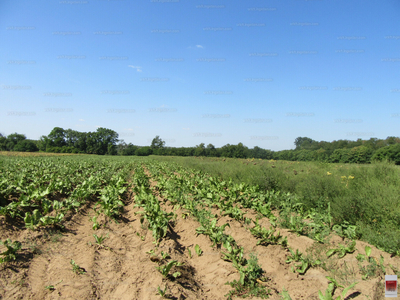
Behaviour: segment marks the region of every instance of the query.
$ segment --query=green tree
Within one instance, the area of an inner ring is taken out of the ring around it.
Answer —
[[[7,141],[7,140],[6,136],[5,136],[0,133],[0,150],[3,151],[7,151],[7,145],[6,147]]]
[[[39,150],[34,141],[30,140],[23,140],[19,142],[14,146],[13,151],[24,152],[35,152]]]
[[[381,161],[386,159],[390,161],[393,161],[396,165],[400,165],[400,143],[395,143],[397,144],[392,144],[388,146],[381,148],[376,151],[375,152],[372,157],[371,160],[376,160]]]
[[[206,154],[206,150],[205,145],[206,144],[202,143],[201,144],[196,146],[194,154],[196,156],[205,156]]]
[[[207,145],[206,150],[206,156],[212,157],[216,157],[217,156],[217,152],[215,146],[211,143]]]
[[[234,148],[233,153],[233,157],[238,158],[247,158],[248,156],[248,148],[245,146],[244,146],[241,142],[237,144],[239,145],[233,146]]]
[[[147,146],[143,147],[138,148],[135,152],[135,155],[140,156],[147,156],[152,154],[152,150],[151,147]]]
[[[318,143],[310,138],[306,137],[297,137],[294,143],[296,147],[295,149],[297,150],[304,149],[311,149],[314,143]]]
[[[48,136],[48,139],[50,139],[50,146],[55,147],[61,147],[67,145],[66,141],[65,140],[65,131],[64,129],[59,127],[55,127],[50,133]]]
[[[151,147],[150,145],[151,149],[164,148],[165,144],[165,140],[164,142],[158,135],[152,140]]]
[[[9,151],[13,151],[15,146],[20,142],[21,142],[24,140],[26,140],[26,136],[23,134],[14,133],[7,136],[7,140],[5,146],[6,150]]]

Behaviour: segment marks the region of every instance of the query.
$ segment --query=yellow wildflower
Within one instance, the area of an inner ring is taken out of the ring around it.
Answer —
[[[333,173],[327,172],[327,175],[331,175]]]

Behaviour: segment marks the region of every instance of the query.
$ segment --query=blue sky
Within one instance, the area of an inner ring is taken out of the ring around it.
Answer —
[[[400,1],[334,0],[251,0],[245,1],[143,0],[2,0],[0,6],[0,133],[7,135],[18,131],[33,140],[48,134],[55,126],[80,131],[95,131],[98,126],[115,130],[125,142],[148,146],[157,134],[170,146],[177,147],[211,143],[218,147],[241,142],[251,148],[255,146],[273,150],[294,149],[294,139],[299,136],[326,141],[376,137],[399,136],[400,106]]]

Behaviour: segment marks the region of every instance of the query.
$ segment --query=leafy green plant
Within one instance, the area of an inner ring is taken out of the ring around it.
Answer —
[[[252,220],[253,219],[245,217],[244,222],[246,225],[250,225]]]
[[[321,261],[317,259],[318,260],[312,260],[308,258],[302,256],[299,261],[301,263],[294,266],[296,267],[292,267],[292,271],[295,272],[295,271],[302,275],[304,275],[309,268],[321,265]]]
[[[356,234],[357,226],[353,225],[350,225],[350,223],[346,221],[345,221],[340,225],[337,224],[332,227],[333,232],[334,231],[340,236],[344,238],[353,239],[357,238],[357,232]]]
[[[196,234],[201,234],[208,235],[212,242],[213,242],[212,247],[216,245],[217,244],[221,244],[227,237],[228,236],[224,233],[225,227],[229,227],[231,226],[227,223],[221,226],[217,226],[216,223],[217,223],[217,219],[213,219],[210,223],[203,222],[205,223],[200,227],[196,229]]]
[[[53,285],[44,286],[46,287],[44,288],[50,291],[54,291],[55,290],[55,286],[56,286],[64,280],[60,280],[57,284]]]
[[[307,227],[307,223],[304,222],[302,217],[299,215],[294,215],[292,211],[291,210],[281,211],[281,217],[279,221],[279,223],[282,227],[287,228],[292,232],[298,233],[297,234],[297,235],[301,235],[305,233]]]
[[[293,262],[291,261],[299,262],[303,256],[301,252],[300,253],[299,248],[298,250],[297,248],[295,253],[290,247],[289,250],[291,254],[290,256],[289,254],[285,262],[288,263]]]
[[[197,243],[195,246],[195,251],[199,257],[200,256],[201,256],[203,252],[200,248],[200,247]]]
[[[366,258],[370,263],[372,249],[370,248],[372,247],[366,246],[365,247],[365,252],[366,254],[364,255],[360,253],[357,255],[356,259],[361,262],[363,262]]]
[[[239,264],[235,266],[238,270],[240,274],[240,278],[239,281],[227,282],[234,290],[229,292],[226,296],[231,300],[233,296],[239,296],[243,297],[250,296],[254,296],[266,299],[270,293],[270,290],[266,290],[263,286],[258,283],[263,281],[261,279],[266,280],[262,276],[264,272],[258,263],[258,259],[255,254],[251,253],[249,258],[246,262],[245,267]]]
[[[288,263],[295,262],[299,262],[301,263],[293,266],[292,269],[293,272],[297,272],[303,276],[310,267],[320,266],[321,264],[321,260],[317,259],[315,260],[309,257],[305,257],[297,248],[295,253],[290,247],[289,249],[290,253],[291,253],[287,258],[285,262]]]
[[[32,212],[32,216],[30,213],[26,212],[25,215],[24,220],[26,228],[28,228],[32,230],[34,230],[36,225],[39,224],[40,220],[40,219],[42,216],[37,208]]]
[[[386,273],[386,268],[384,265],[384,259],[382,255],[381,254],[379,263],[378,264],[377,260],[372,257],[368,257],[368,265],[366,266],[361,266],[360,261],[359,264],[360,272],[362,275],[362,279],[364,280],[375,277],[381,274],[385,275]]]
[[[163,291],[160,287],[160,286],[157,287],[157,291],[158,295],[159,295],[164,298],[168,299],[172,296],[168,294],[167,293],[168,286],[166,285]]]
[[[282,293],[278,294],[281,296],[281,300],[292,300],[292,299],[289,294],[287,290],[283,287]]]
[[[174,260],[172,260],[165,265],[157,267],[156,268],[164,277],[168,277],[170,271],[173,266],[178,265],[178,261]]]
[[[357,281],[346,288],[344,288],[344,286],[338,284],[337,281],[332,278],[328,276],[325,277],[330,281],[331,281],[328,285],[328,287],[326,291],[325,290],[325,295],[320,291],[318,291],[319,296],[320,300],[340,300],[344,300],[347,293],[347,292],[357,284]],[[339,288],[337,287],[343,288],[342,294],[336,298],[334,299],[333,296],[336,288]]]
[[[334,254],[336,253],[340,253],[338,255],[339,258],[343,258],[347,253],[352,253],[356,250],[355,247],[356,243],[354,240],[351,244],[346,246],[339,244],[339,248],[331,249],[327,251],[327,257],[329,257]]]
[[[74,273],[79,274],[77,275],[85,274],[86,272],[85,270],[75,263],[75,261],[71,259],[70,264],[72,265],[72,269]]]
[[[244,257],[244,248],[242,247],[238,247],[238,245],[233,241],[226,240],[223,244],[223,246],[227,249],[228,253],[222,252],[223,257],[222,258],[222,259],[227,261],[231,261],[237,269],[239,265],[243,265],[246,264],[246,260]]]
[[[257,243],[257,245],[264,244],[262,245],[276,244],[281,245],[284,247],[288,246],[287,245],[287,237],[282,238],[284,237],[281,236],[279,230],[275,236],[274,234],[277,230],[271,226],[269,230],[265,229],[266,228],[261,227],[257,219],[256,221],[252,221],[256,224],[253,228],[250,228],[250,232],[256,237],[260,239]]]
[[[222,216],[228,215],[228,216],[237,220],[240,221],[244,220],[244,213],[237,207],[232,207],[232,206],[223,211]]]
[[[7,249],[7,250],[1,253],[0,254],[4,257],[0,257],[0,263],[2,263],[7,262],[12,260],[16,260],[17,255],[17,251],[18,251],[21,249],[22,245],[19,241],[15,241],[13,242],[9,239],[8,239],[3,242],[0,241],[0,244],[4,245]]]
[[[95,239],[97,245],[101,246],[103,242],[107,237],[108,239],[108,234],[105,236],[101,235],[100,237],[95,234],[93,234],[93,236]]]
[[[91,218],[92,223],[93,221],[92,229],[94,230],[98,230],[100,227],[100,225],[97,221],[97,216],[95,216]]]
[[[188,253],[190,258],[192,258],[191,250],[188,248],[187,247]]]
[[[140,235],[137,231],[136,235],[139,237],[140,237],[140,238],[143,242],[145,240],[145,236]]]
[[[162,260],[163,259],[167,259],[172,257],[170,256],[169,253],[161,251]]]
[[[154,244],[159,245],[161,238],[165,237],[167,233],[169,222],[173,217],[175,213],[167,213],[161,210],[160,204],[158,200],[151,194],[146,194],[142,191],[135,199],[137,204],[134,206],[139,206],[144,208],[144,211],[137,212],[134,214],[141,214],[140,221],[142,225],[146,219],[149,224],[149,228],[153,231]]]

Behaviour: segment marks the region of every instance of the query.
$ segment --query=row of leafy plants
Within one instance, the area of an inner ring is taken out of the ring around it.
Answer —
[[[227,252],[222,252],[222,259],[231,262],[238,271],[240,275],[240,279],[226,283],[235,288],[227,294],[228,299],[232,299],[233,296],[257,296],[266,299],[270,293],[261,283],[268,280],[263,275],[265,273],[259,265],[257,257],[252,253],[247,260],[244,256],[244,248],[239,246],[233,237],[225,233],[225,228],[230,225],[227,223],[221,226],[217,226],[217,219],[208,208],[207,204],[197,200],[184,193],[180,193],[178,197],[177,195],[167,197],[166,199],[170,200],[173,205],[177,205],[181,207],[187,212],[184,216],[191,215],[202,225],[196,229],[196,233],[208,236],[211,242],[213,247],[224,247]],[[172,182],[168,180],[171,189],[162,190],[159,186],[167,183],[162,179],[164,175],[157,173],[161,176],[153,176],[158,180],[159,184],[156,189],[165,192],[164,196],[173,189],[178,190],[183,187],[181,185],[171,186]],[[156,165],[147,165],[154,175],[156,170]],[[170,173],[171,177],[174,174]]]
[[[252,268],[243,269],[239,264],[245,262],[243,255],[243,248],[238,246],[231,236],[224,234],[224,228],[230,225],[217,226],[217,218],[208,211],[204,209],[216,206],[221,210],[221,216],[228,215],[240,222],[250,223],[250,219],[244,217],[244,213],[234,204],[239,203],[256,211],[262,216],[268,216],[273,226],[268,230],[260,226],[257,218],[254,222],[254,227],[249,229],[252,234],[259,239],[257,243],[262,245],[277,244],[287,248],[294,253],[288,246],[287,239],[282,237],[279,232],[275,236],[277,219],[272,213],[270,205],[266,204],[265,195],[261,195],[261,199],[253,199],[260,195],[255,186],[246,191],[247,186],[243,184],[235,185],[231,182],[227,183],[192,170],[186,171],[179,167],[168,169],[167,165],[158,165],[150,164],[149,167],[158,183],[157,188],[174,205],[181,205],[203,225],[195,231],[199,233],[208,235],[214,245],[222,244],[229,252],[223,254],[225,259],[231,261],[241,274],[239,282],[231,283],[236,288],[229,295],[243,295],[255,293],[261,293],[259,287],[255,287],[254,282],[245,284],[246,271]],[[301,255],[292,259],[288,258],[287,263],[294,261],[301,263],[292,270],[304,275],[309,267],[317,266],[320,262],[307,260]],[[334,292],[330,284],[324,297],[332,296]],[[344,287],[340,285],[332,278],[327,278],[338,287]],[[343,297],[354,284],[343,290]],[[255,256],[251,256],[252,264],[257,261]],[[202,210],[197,209],[198,204],[202,206]],[[267,296],[268,292],[259,294]],[[222,189],[217,188],[222,185]]]
[[[34,229],[39,226],[54,225],[61,225],[67,212],[71,210],[76,210],[88,201],[98,201],[99,211],[111,217],[115,217],[123,204],[119,200],[120,196],[126,192],[126,183],[125,179],[130,166],[126,166],[123,162],[110,162],[94,160],[81,161],[68,159],[43,158],[39,159],[31,158],[16,158],[0,165],[0,215],[4,215],[8,219],[23,219],[27,228]]]

